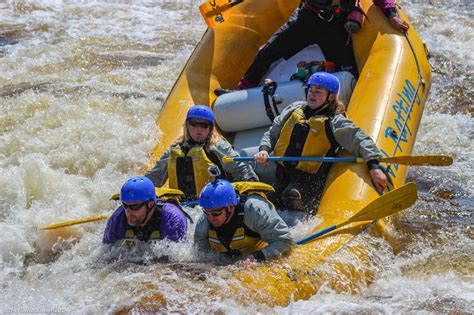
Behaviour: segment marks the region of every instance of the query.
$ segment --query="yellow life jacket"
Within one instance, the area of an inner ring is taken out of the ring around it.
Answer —
[[[122,241],[122,247],[127,249],[131,249],[135,247],[138,242],[142,242],[136,237],[135,233],[131,230],[127,230],[125,234],[124,240],[123,238]],[[149,241],[147,242],[149,243],[157,241],[161,239],[161,236],[159,231],[154,231],[151,236]]]
[[[196,198],[206,184],[214,179],[214,178],[209,175],[208,170],[209,166],[217,166],[222,170],[221,165],[218,165],[209,158],[208,154],[202,145],[191,147],[187,153],[182,148],[179,144],[171,147],[168,163],[168,167],[169,187],[183,191],[187,198]]]
[[[249,255],[266,247],[268,244],[262,240],[259,234],[247,227],[244,223],[244,205],[249,195],[259,195],[266,199],[264,191],[274,191],[273,187],[264,183],[256,182],[237,182],[232,184],[234,188],[238,191],[239,197],[239,203],[235,209],[234,214],[229,223],[217,228],[209,224],[208,239],[211,249],[233,256],[245,255]]]
[[[329,124],[330,117],[326,116],[316,116],[306,119],[302,108],[296,108],[285,123],[282,129],[274,150],[274,156],[318,156],[322,157],[327,156],[329,152],[333,152],[335,147],[338,146],[331,131]],[[278,162],[283,166],[298,169],[305,172],[314,173],[318,171],[322,163],[312,162]]]

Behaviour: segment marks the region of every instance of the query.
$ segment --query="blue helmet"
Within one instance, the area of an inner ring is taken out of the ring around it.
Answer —
[[[209,121],[214,125],[215,120],[213,111],[208,107],[203,105],[196,105],[192,107],[191,107],[187,113],[186,120],[186,121],[192,118],[197,118]]]
[[[120,195],[120,199],[122,202],[143,201],[147,201],[152,200],[157,201],[155,189],[153,182],[148,178],[143,176],[139,176],[130,179],[125,182],[121,189]]]
[[[337,77],[332,74],[325,72],[316,72],[309,78],[306,84],[307,88],[311,85],[321,86],[325,88],[331,92],[329,93],[332,93],[337,94],[339,90],[339,81]]]
[[[230,204],[237,205],[237,195],[231,183],[225,180],[216,180],[207,184],[203,189],[200,194],[200,206],[203,208],[211,208],[226,207],[230,205]]]

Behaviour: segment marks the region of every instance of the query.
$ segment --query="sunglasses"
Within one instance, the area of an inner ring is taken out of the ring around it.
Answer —
[[[209,128],[212,124],[208,122],[200,122],[195,120],[189,119],[191,120],[188,120],[189,125],[193,127],[208,128]]]
[[[143,207],[146,203],[147,202],[143,202],[139,204],[131,204],[131,205],[124,203],[122,203],[122,205],[124,208],[125,209],[130,209],[132,211],[137,211]]]
[[[207,211],[203,209],[204,214],[206,214],[208,216],[216,217],[220,216],[223,212],[223,211],[227,209],[227,207],[223,207],[217,210],[211,211]]]

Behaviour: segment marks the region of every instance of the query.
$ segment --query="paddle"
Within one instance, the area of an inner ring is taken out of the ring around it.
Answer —
[[[351,223],[363,221],[371,221],[383,218],[396,213],[413,205],[417,199],[417,189],[416,184],[411,182],[390,192],[386,193],[373,201],[347,220],[343,222],[324,229],[303,239],[296,241],[296,245],[302,245],[315,239],[336,229]]]
[[[99,221],[107,219],[109,216],[109,214],[100,214],[102,215],[98,215],[85,218],[77,219],[72,220],[53,224],[40,228],[42,230],[51,230],[66,227],[85,223]],[[181,205],[188,206],[192,206],[197,205],[199,204],[199,200],[193,200],[189,201],[180,203]]]
[[[237,0],[233,2],[229,2],[225,0],[211,0],[199,6],[199,9],[205,21],[209,28],[212,28],[218,24],[216,23],[221,23],[225,21],[223,13],[235,6],[245,1],[243,0]]]
[[[100,214],[102,215],[98,215],[90,217],[72,220],[53,224],[40,228],[42,230],[51,230],[74,225],[104,220],[108,218],[110,216],[107,214]]]
[[[453,160],[450,156],[432,155],[423,155],[419,156],[400,156],[381,158],[380,162],[397,164],[402,165],[423,166],[447,166],[453,164]],[[294,161],[317,162],[342,163],[366,163],[362,158],[349,157],[347,158],[325,157],[317,157],[305,156],[301,157],[281,156],[269,156],[267,161]],[[227,163],[235,161],[254,161],[254,157],[224,157],[222,162]]]

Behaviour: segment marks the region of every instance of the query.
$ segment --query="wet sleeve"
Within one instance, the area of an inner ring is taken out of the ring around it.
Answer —
[[[164,238],[171,240],[176,242],[184,240],[186,236],[188,224],[187,219],[181,210],[175,205],[171,203],[165,203],[162,210],[163,212],[163,219],[160,230]]]
[[[168,178],[168,161],[170,153],[170,149],[169,149],[165,151],[165,152],[161,157],[156,163],[154,167],[149,171],[145,173],[145,176],[151,180],[153,182],[156,187],[160,187],[164,185]]]
[[[346,150],[355,156],[362,157],[367,164],[371,167],[372,162],[378,163],[381,156],[381,154],[374,141],[360,128],[356,127],[352,121],[341,115],[336,115],[334,119],[331,121],[331,125],[336,141]]]
[[[390,18],[397,15],[397,10],[396,5],[394,0],[373,0],[373,3],[381,9],[384,14],[385,15]]]
[[[117,208],[108,220],[103,236],[102,243],[105,244],[112,244],[118,240],[123,239],[125,232],[125,227],[123,226],[124,208],[121,206]]]
[[[195,232],[194,233],[194,246],[198,254],[206,253],[206,252],[210,251],[210,246],[208,242],[208,231],[209,227],[208,224],[209,224],[207,219],[205,215],[203,213],[199,218],[196,224]]]
[[[280,135],[282,129],[286,121],[292,113],[296,108],[301,106],[303,104],[300,102],[295,102],[284,109],[280,115],[275,118],[272,125],[266,133],[263,136],[260,143],[259,151],[264,150],[270,153],[273,151],[276,144]]]
[[[239,155],[232,147],[229,142],[224,139],[222,139],[212,148],[215,153],[221,162],[221,164],[225,171],[231,174],[234,181],[259,181],[258,177],[251,166],[251,163],[245,162],[238,162],[236,161],[228,163],[223,163],[223,157],[238,157]]]
[[[263,241],[267,242],[268,246],[261,250],[261,253],[254,253],[254,256],[260,256],[262,253],[265,259],[270,259],[277,258],[288,252],[294,244],[291,234],[287,225],[269,202],[260,197],[252,196],[245,202],[245,208],[244,223],[252,230],[258,233]]]

